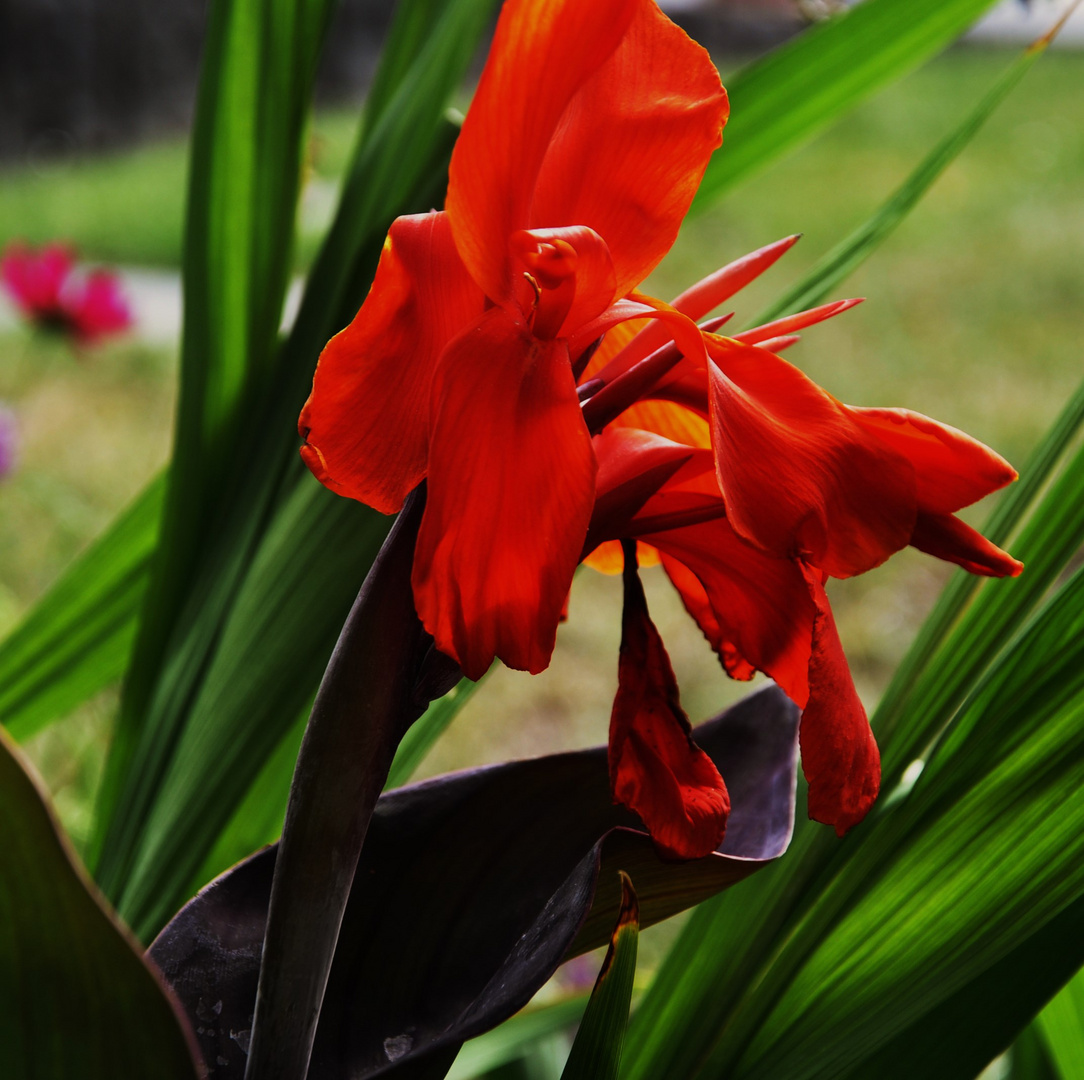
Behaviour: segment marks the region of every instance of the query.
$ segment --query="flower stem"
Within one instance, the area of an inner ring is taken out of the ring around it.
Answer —
[[[413,553],[425,499],[423,487],[408,499],[362,587],[330,659],[308,723],[295,770],[273,882],[246,1077],[250,1080],[301,1080],[305,1078],[342,919],[368,825],[400,739],[425,706],[418,707],[418,677],[431,642],[415,612],[411,587]]]

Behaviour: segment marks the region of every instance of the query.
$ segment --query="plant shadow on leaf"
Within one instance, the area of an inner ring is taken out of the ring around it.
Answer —
[[[620,901],[617,869],[625,870],[637,881],[642,925],[652,925],[735,883],[784,853],[793,828],[798,711],[776,687],[765,688],[695,730],[696,741],[713,757],[729,786],[733,808],[726,838],[718,853],[693,862],[662,862],[636,818],[610,802],[605,747],[452,774],[385,794],[379,801],[360,860],[329,980],[309,1074],[312,1080],[345,1076],[356,1078],[447,1066],[463,1041],[488,1030],[523,1007],[564,959],[608,942]],[[243,1076],[276,849],[270,847],[250,858],[209,885],[174,918],[148,950],[190,1016],[206,1060],[217,1062],[216,1080]]]

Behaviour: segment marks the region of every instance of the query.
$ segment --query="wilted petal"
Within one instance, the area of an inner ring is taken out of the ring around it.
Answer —
[[[725,636],[712,607],[707,592],[695,574],[674,558],[663,559],[666,573],[680,596],[687,611],[699,627],[729,676],[739,681],[749,681],[756,673],[756,668],[741,656],[736,646]]]
[[[730,804],[725,785],[712,760],[693,742],[689,722],[680,704],[676,680],[662,641],[648,614],[646,601],[633,558],[627,558],[625,568],[625,594],[619,666],[619,683],[611,718],[609,748],[610,774],[614,800],[639,814],[656,844],[667,854],[680,859],[700,858],[713,852],[723,841]]]
[[[496,655],[511,667],[538,673],[548,665],[563,604],[583,545],[594,499],[596,462],[578,402],[564,342],[539,340],[499,308],[493,308],[447,347],[438,366],[433,388],[428,501],[418,540],[413,578],[417,611],[440,649],[457,660],[468,677],[479,679]]]
[[[876,799],[880,782],[880,755],[863,707],[854,686],[823,585],[816,571],[806,567],[806,578],[816,611],[809,671],[809,698],[803,712],[799,731],[803,771],[809,784],[808,804],[810,818],[834,826],[840,836],[864,818]]]
[[[312,392],[299,418],[299,429],[306,442],[301,455],[316,477],[333,491],[366,503],[384,513],[396,513],[408,493],[425,477],[431,388],[438,359],[447,342],[482,314],[485,299],[464,269],[454,246],[446,217],[442,212],[397,219],[390,229],[369,296],[351,324],[330,341],[320,357]]]
[[[664,566],[669,570],[673,559],[698,579],[709,601],[713,620],[700,626],[709,640],[731,643],[736,654],[752,666],[772,677],[795,703],[804,708],[809,696],[809,665],[813,624],[816,611],[800,567],[792,560],[773,557],[748,544],[735,534],[725,518],[642,537],[662,552]],[[695,618],[696,603],[688,605]],[[680,572],[671,576],[681,579]]]

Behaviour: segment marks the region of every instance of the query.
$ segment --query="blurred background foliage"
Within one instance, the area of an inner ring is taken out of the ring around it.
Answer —
[[[811,332],[788,356],[843,400],[856,404],[898,404],[929,413],[976,435],[1019,464],[1079,381],[1079,316],[1084,305],[1084,54],[1065,49],[1045,56],[893,237],[845,284],[845,293],[869,297],[858,309]],[[0,398],[17,409],[21,439],[20,468],[0,485],[0,636],[7,632],[60,571],[167,460],[178,355],[169,335],[180,293],[170,271],[179,266],[186,162],[184,141],[169,138],[125,150],[8,165],[0,170],[0,240],[68,238],[86,258],[164,272],[132,276],[142,297],[142,328],[125,340],[82,354],[0,318]],[[751,318],[871,212],[995,79],[1009,58],[1005,49],[965,43],[877,95],[811,142],[738,187],[691,223],[649,285],[655,295],[668,296],[742,252],[794,231],[805,238],[774,271],[739,297],[738,320]],[[615,682],[620,603],[618,582],[581,572],[552,668],[534,679],[496,670],[423,764],[418,775],[604,741]],[[834,605],[859,689],[871,707],[947,577],[946,567],[909,550],[872,575],[834,585]],[[85,835],[116,692],[110,690],[27,744],[77,844]],[[357,107],[336,107],[313,116],[298,226],[297,271],[303,272],[327,224],[357,124]],[[702,719],[746,691],[724,677],[660,573],[646,574],[649,600],[673,658],[689,713]],[[969,519],[979,524],[990,508],[979,506]],[[736,60],[718,56],[724,75]]]

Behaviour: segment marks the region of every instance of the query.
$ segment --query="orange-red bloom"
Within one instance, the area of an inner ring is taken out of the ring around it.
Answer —
[[[673,351],[655,351],[659,332],[651,326],[622,348],[615,344],[599,352],[587,374],[598,386],[584,413],[615,422],[594,439],[600,465],[598,510],[588,541],[589,561],[604,569],[613,569],[613,535],[636,539],[655,553],[730,676],[747,680],[758,670],[770,675],[803,710],[800,739],[811,816],[844,832],[864,817],[877,795],[880,771],[878,751],[849,672],[824,588],[826,578],[863,572],[909,543],[978,573],[999,576],[1019,574],[1022,566],[952,514],[1012,480],[1016,473],[998,454],[962,433],[906,410],[861,409],[843,405],[778,356],[751,342],[768,341],[846,309],[843,301],[729,339],[704,332],[710,360],[706,370]],[[728,281],[743,284],[790,246],[788,240],[734,263],[673,302],[694,319],[708,313]],[[656,767],[636,786],[637,809],[646,820],[671,806],[672,767]],[[686,855],[697,854],[693,827],[704,793],[696,791],[685,802]],[[655,381],[631,399],[619,391],[655,364]],[[636,475],[658,479],[642,498],[633,498]]]
[[[325,485],[387,513],[398,510],[407,492],[427,477],[427,503],[416,552],[413,581],[418,613],[439,646],[477,679],[497,656],[510,666],[538,672],[548,665],[558,623],[594,505],[596,462],[577,396],[574,370],[591,342],[616,322],[651,306],[620,304],[670,248],[727,117],[727,99],[707,54],[661,14],[653,0],[509,0],[502,11],[491,53],[453,156],[445,212],[398,219],[390,231],[370,295],[350,326],[327,345],[300,421],[305,462]],[[703,352],[692,324],[684,339]]]
[[[964,434],[903,410],[859,409],[841,404],[777,355],[803,329],[857,303],[843,300],[730,337],[718,336],[726,316],[696,324],[786,252],[793,236],[726,266],[666,306],[635,291],[669,248],[727,120],[727,100],[708,56],[646,0],[508,0],[499,19],[492,51],[452,160],[446,211],[398,219],[391,227],[369,297],[350,326],[327,344],[300,420],[305,463],[331,489],[391,514],[423,479],[428,493],[412,570],[416,609],[438,647],[477,679],[495,658],[535,673],[547,666],[577,561],[618,567],[624,550],[625,604],[618,690],[611,719],[610,765],[614,797],[640,814],[663,851],[685,859],[707,854],[723,839],[729,803],[723,778],[692,741],[665,648],[647,613],[633,552],[662,564],[730,676],[766,672],[803,710],[800,738],[811,815],[843,832],[864,816],[878,793],[880,757],[855,690],[824,589],[826,579],[864,572],[908,544],[988,575],[1016,574],[1021,566],[953,516],[956,511],[1014,478],[1004,460]]]

